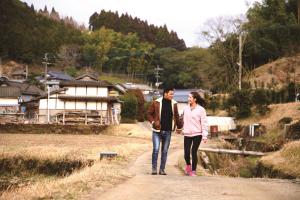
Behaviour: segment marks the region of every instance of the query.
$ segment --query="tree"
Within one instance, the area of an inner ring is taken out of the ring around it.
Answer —
[[[253,92],[252,97],[252,101],[255,106],[256,106],[256,110],[257,110],[259,114],[264,115],[268,110],[268,106],[270,103],[270,99],[267,94],[267,91],[264,89],[257,89]]]
[[[237,90],[231,93],[226,106],[229,107],[235,107],[236,111],[235,113],[236,117],[240,118],[244,118],[250,116],[251,114],[251,107],[252,103],[251,102],[251,92],[248,90],[243,89],[241,90]]]
[[[222,76],[218,79],[222,81],[223,86],[225,81],[226,86],[233,85],[237,85],[238,81],[238,67],[237,63],[238,59],[238,47],[239,49],[238,36],[242,29],[242,24],[245,20],[241,17],[219,17],[214,19],[209,19],[202,28],[202,32],[201,33],[202,39],[206,40],[210,45],[211,52],[214,54],[217,60],[220,67],[219,71]]]

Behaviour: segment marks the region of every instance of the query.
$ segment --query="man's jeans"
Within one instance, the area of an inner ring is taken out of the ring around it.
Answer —
[[[152,169],[155,170],[157,169],[157,163],[159,151],[160,143],[160,141],[162,141],[161,152],[161,161],[160,170],[164,170],[165,168],[167,158],[168,150],[170,144],[171,136],[171,131],[165,131],[157,132],[153,131],[152,138],[153,143],[152,162]]]

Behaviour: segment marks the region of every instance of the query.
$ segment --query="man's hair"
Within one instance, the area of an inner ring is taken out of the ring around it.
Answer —
[[[163,96],[166,92],[167,93],[170,91],[174,91],[174,88],[172,87],[166,87],[168,88],[164,88],[163,92]]]

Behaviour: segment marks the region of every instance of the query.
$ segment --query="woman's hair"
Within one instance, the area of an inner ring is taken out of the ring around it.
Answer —
[[[190,95],[191,93],[192,97],[196,99],[196,103],[201,106],[204,107],[206,106],[206,103],[204,99],[200,96],[198,92],[191,92]]]

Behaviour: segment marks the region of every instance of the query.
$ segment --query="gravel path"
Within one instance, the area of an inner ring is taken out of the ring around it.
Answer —
[[[151,163],[151,148],[145,154],[141,155],[129,169],[135,176],[123,183],[103,193],[93,191],[87,198],[92,199],[119,200],[117,199],[128,200],[137,199],[141,200],[146,199],[162,199],[166,200],[189,199],[199,199],[214,200],[218,199],[227,200],[242,200],[246,199],[253,200],[300,200],[300,184],[294,181],[289,180],[269,179],[253,178],[255,179],[237,178],[233,178],[217,176],[206,176],[190,177],[183,175],[181,171],[177,168],[177,163],[183,152],[182,145],[182,136],[173,136],[166,169],[168,176],[156,176],[150,175]],[[210,146],[209,142],[208,144],[200,144],[203,146]]]

